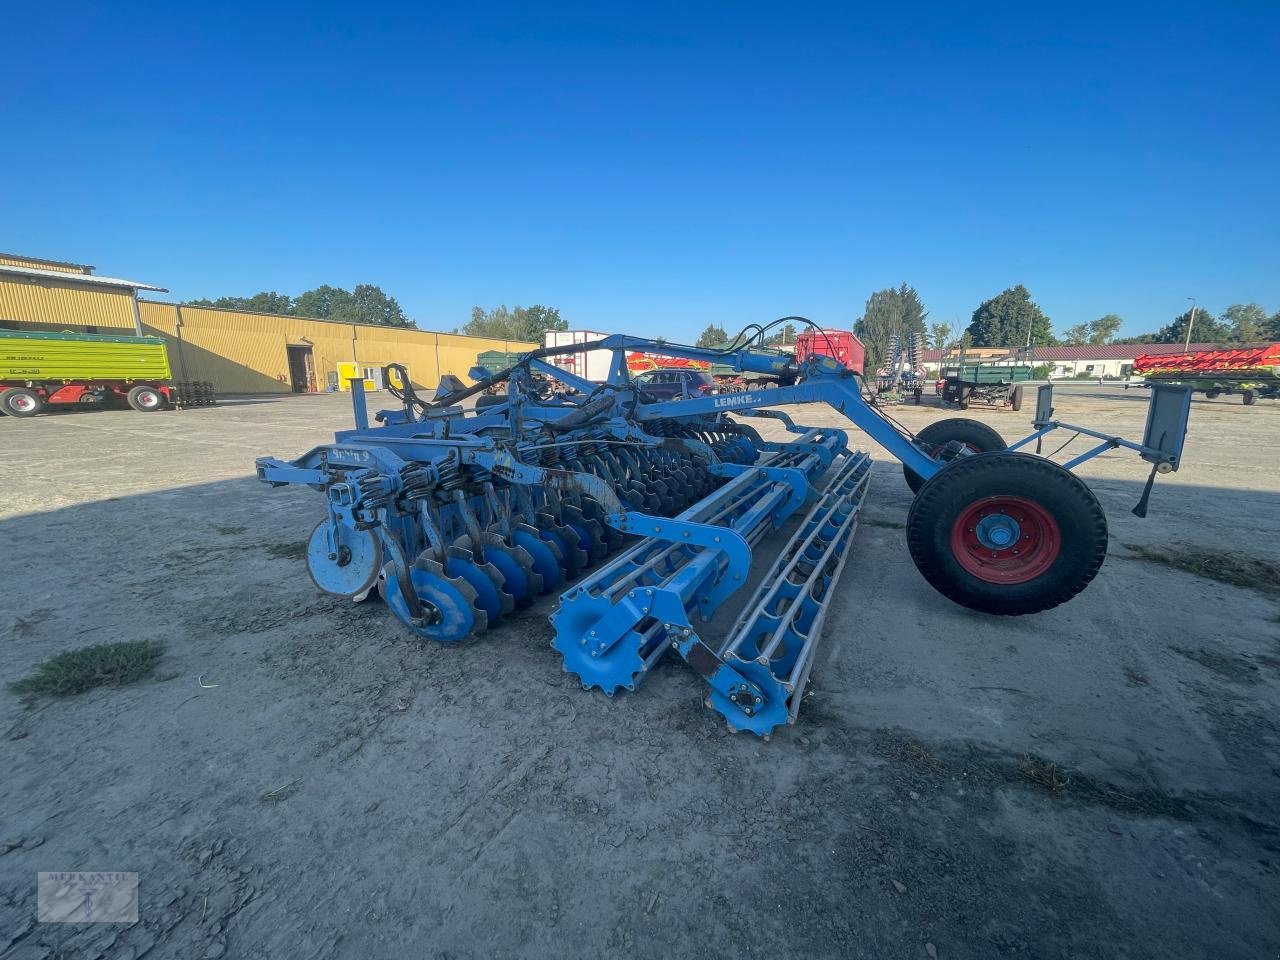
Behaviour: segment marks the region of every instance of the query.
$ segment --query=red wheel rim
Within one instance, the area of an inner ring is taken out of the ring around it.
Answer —
[[[1059,526],[1051,514],[1033,500],[1015,496],[993,496],[975,501],[962,511],[952,526],[951,547],[957,561],[966,572],[986,582],[1007,585],[1027,582],[1045,573],[1059,556],[1062,543]]]

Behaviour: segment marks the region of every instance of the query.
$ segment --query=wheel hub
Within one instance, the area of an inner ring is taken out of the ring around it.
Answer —
[[[975,529],[975,534],[979,542],[993,550],[1002,550],[1015,547],[1021,535],[1021,528],[1014,517],[1001,513],[991,513],[981,519]]]
[[[1059,527],[1052,513],[1031,499],[1017,496],[993,496],[975,501],[960,512],[952,528],[951,547],[957,562],[968,573],[986,582],[1005,585],[1022,583],[1032,580],[1048,571],[1060,554],[1062,543]]]

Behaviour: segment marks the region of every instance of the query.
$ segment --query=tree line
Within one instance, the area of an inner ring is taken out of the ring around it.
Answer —
[[[919,333],[930,347],[941,349],[960,347],[1024,347],[1028,346],[1184,343],[1192,310],[1187,310],[1153,333],[1116,339],[1124,320],[1114,313],[1068,327],[1057,337],[1052,322],[1023,285],[1016,285],[977,305],[966,328],[955,330],[946,322],[929,323],[927,311],[914,287],[904,284],[872,293],[853,329],[866,346],[868,358],[874,362],[886,356],[890,337]],[[1196,307],[1191,339],[1197,342],[1240,343],[1280,340],[1280,311],[1270,314],[1256,303],[1230,305],[1218,316],[1200,307]]]
[[[904,283],[872,293],[852,329],[865,344],[869,361],[877,363],[887,355],[890,337],[920,333],[927,345],[939,350],[960,347],[1022,347],[1026,346],[1184,343],[1192,310],[1185,311],[1153,333],[1116,339],[1124,320],[1114,313],[1066,328],[1059,337],[1054,334],[1052,322],[1021,283],[977,305],[966,328],[956,330],[947,322],[932,322],[915,287]],[[406,315],[397,300],[375,285],[358,283],[351,291],[326,284],[295,296],[265,290],[247,298],[234,296],[186,301],[190,305],[416,329],[417,323]],[[542,343],[547,330],[563,331],[569,327],[557,308],[537,304],[527,307],[472,308],[470,320],[454,332],[472,336]],[[1193,341],[1229,344],[1280,340],[1280,310],[1270,314],[1257,303],[1231,304],[1218,315],[1197,306],[1192,331]],[[709,324],[696,340],[697,346],[718,346],[729,341],[729,333],[719,324]],[[794,344],[798,330],[790,322],[772,333],[765,343],[776,347]]]
[[[417,329],[417,323],[405,314],[397,300],[375,285],[360,284],[350,291],[327,284],[295,296],[265,290],[249,297],[233,296],[185,301],[187,305],[307,318],[380,325],[411,329]],[[546,330],[565,330],[569,327],[556,308],[539,305],[509,308],[504,305],[488,310],[474,305],[469,322],[451,332],[480,337],[542,343]]]
[[[264,291],[248,297],[226,296],[211,300],[206,298],[187,301],[187,305],[346,322],[376,324],[394,327],[416,329],[416,322],[406,316],[395,298],[387,295],[378,285],[358,284],[351,290],[325,285],[304,292],[295,297],[273,291]]]

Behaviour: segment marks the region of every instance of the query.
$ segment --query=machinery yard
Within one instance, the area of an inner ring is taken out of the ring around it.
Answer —
[[[57,412],[29,422],[1,418],[5,681],[17,681],[48,656],[95,643],[160,639],[167,647],[152,681],[30,703],[4,692],[0,836],[0,957],[704,957],[1260,957],[1280,953],[1275,891],[1280,884],[1280,557],[1280,406],[1196,398],[1181,470],[1156,481],[1148,520],[1129,514],[1142,490],[1146,466],[1124,450],[1104,454],[1080,467],[1111,521],[1107,560],[1088,590],[1056,609],[1017,618],[977,614],[934,592],[910,562],[903,530],[912,496],[897,461],[854,429],[849,443],[876,458],[860,523],[830,607],[803,710],[768,741],[729,730],[704,704],[704,681],[669,656],[637,691],[611,698],[583,689],[552,648],[553,593],[460,645],[417,639],[379,603],[356,604],[320,593],[304,572],[305,537],[324,513],[322,498],[300,487],[267,488],[252,476],[256,456],[298,456],[351,425],[347,397],[274,395],[140,418],[127,410]],[[38,870],[138,871],[141,917],[134,926],[37,924],[32,876]],[[1057,387],[1057,417],[1129,437],[1142,435],[1146,393],[1090,384]],[[1030,432],[1031,411],[970,409],[1010,441]],[[849,428],[829,407],[787,408],[803,425]],[[947,414],[906,404],[891,414],[914,431]],[[788,439],[781,422],[752,421],[768,440]],[[757,580],[774,557],[767,549],[752,556]],[[734,618],[720,614],[705,635],[726,634]],[[1047,454],[1071,435],[1057,432],[1045,440]],[[1081,437],[1057,461],[1092,444]]]

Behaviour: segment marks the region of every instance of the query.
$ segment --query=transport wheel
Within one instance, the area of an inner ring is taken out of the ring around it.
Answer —
[[[475,410],[478,410],[503,403],[507,402],[508,397],[499,395],[486,395],[482,394],[476,398]]]
[[[1047,610],[1072,598],[1091,582],[1105,558],[1108,538],[1106,519],[1092,491],[1075,474],[1048,460],[1027,454],[1000,452],[961,458],[926,483],[913,502],[907,520],[907,537],[912,559],[926,580],[943,595],[970,609],[998,615],[1019,615]]]
[[[1016,411],[1020,411],[1023,403],[1024,391],[1023,384],[1015,386],[1012,392],[1010,405],[1012,410]]]
[[[152,387],[139,384],[130,390],[127,397],[129,405],[139,412],[149,412],[161,409],[165,404],[165,398],[159,391]]]
[[[0,396],[0,406],[6,414],[16,417],[31,417],[40,412],[44,405],[38,394],[31,390],[24,388],[14,388],[4,391]]]
[[[951,418],[930,423],[916,435],[917,444],[936,459],[949,460],[956,458],[958,450],[945,448],[954,441],[971,453],[981,453],[1001,451],[1008,446],[999,433],[985,423],[965,418]],[[913,493],[918,492],[925,482],[924,478],[904,465],[904,476]]]
[[[1216,399],[1221,393],[1220,389],[1212,388],[1205,391],[1205,395],[1206,399],[1211,400]]]
[[[1256,401],[1256,393],[1252,390],[1244,390],[1242,393],[1242,400],[1244,405],[1253,405]]]

